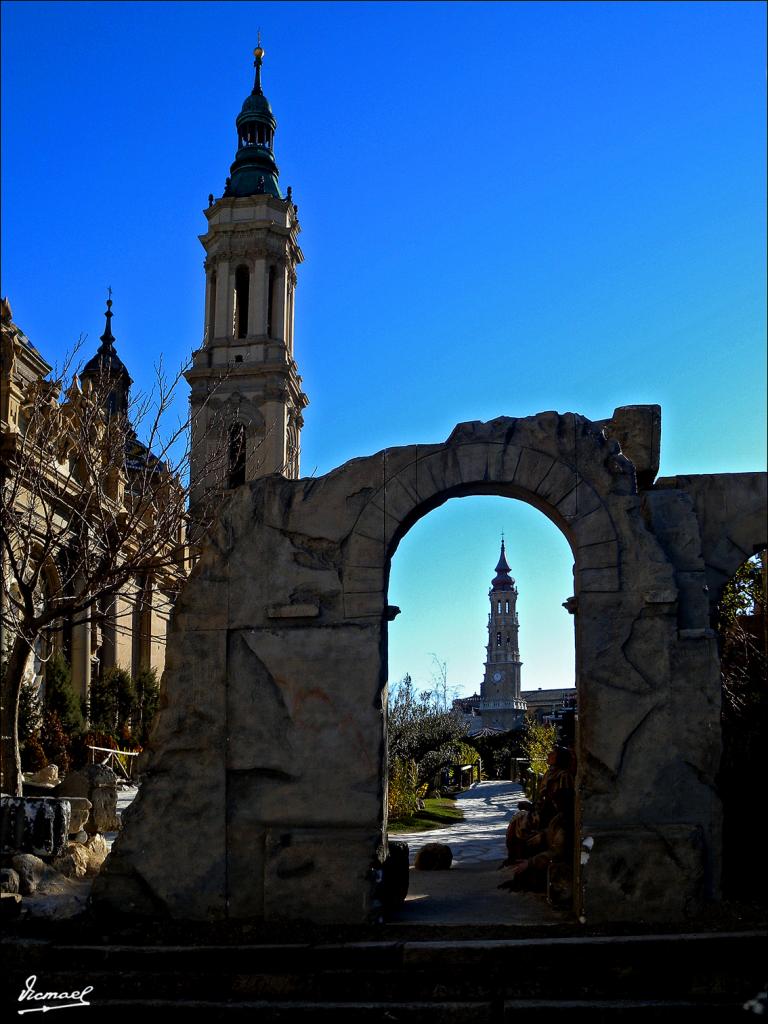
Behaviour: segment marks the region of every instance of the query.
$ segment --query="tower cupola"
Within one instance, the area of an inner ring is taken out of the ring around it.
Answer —
[[[496,575],[492,581],[492,590],[510,590],[515,588],[515,581],[510,575],[510,567],[507,562],[505,555],[505,543],[502,536],[500,557],[497,565],[495,568]]]
[[[107,407],[106,411],[110,415],[118,413],[128,413],[129,393],[132,381],[126,367],[115,350],[115,340],[111,328],[112,310],[111,288],[110,287],[105,314],[105,329],[100,339],[101,343],[96,353],[85,365],[80,375],[81,380],[108,383]]]
[[[230,169],[230,177],[225,188],[224,197],[243,197],[261,194],[268,194],[282,199],[278,183],[279,170],[274,157],[274,139],[276,124],[269,102],[263,92],[261,80],[261,70],[265,52],[259,41],[254,51],[255,80],[251,94],[247,97],[236,120],[238,147],[235,159]]]

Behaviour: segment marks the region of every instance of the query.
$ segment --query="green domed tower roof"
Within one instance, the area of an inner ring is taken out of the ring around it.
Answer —
[[[254,52],[255,80],[252,92],[246,99],[236,120],[238,139],[238,149],[224,193],[224,197],[242,197],[260,194],[269,194],[282,199],[278,183],[279,170],[276,163],[273,150],[276,122],[269,103],[263,93],[261,81],[261,68],[265,52],[261,46],[260,41]]]

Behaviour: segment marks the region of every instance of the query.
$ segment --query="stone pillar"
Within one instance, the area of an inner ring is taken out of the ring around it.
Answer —
[[[289,355],[293,358],[294,346],[295,305],[295,276],[292,271],[288,275],[289,282],[288,287],[288,304],[287,327],[287,333],[286,342]]]
[[[125,587],[115,596],[114,605],[115,627],[115,641],[114,664],[131,672],[132,666],[133,607],[133,587]]]
[[[218,262],[216,266],[217,282],[215,305],[215,321],[214,338],[219,339],[229,339],[231,335],[233,291],[233,284],[230,280],[230,268],[229,261],[223,260]]]
[[[87,610],[74,617],[72,627],[72,679],[75,691],[79,697],[89,700],[91,676],[91,632],[90,611]]]
[[[114,667],[116,663],[116,607],[117,599],[115,594],[104,599],[104,621],[102,625],[102,636],[101,659],[102,668],[106,669]]]
[[[164,666],[166,637],[168,623],[170,603],[167,594],[154,587],[151,596],[151,606],[147,618],[150,633],[149,644],[149,659],[146,667],[156,669],[159,678]]]
[[[215,267],[207,270],[206,278],[206,288],[204,318],[204,336],[206,345],[210,344],[215,337],[216,311],[217,283],[217,271]]]
[[[286,322],[286,285],[287,269],[284,263],[275,265],[272,325],[272,338],[276,340],[287,341]]]
[[[282,401],[276,400],[269,400],[264,404],[265,436],[260,441],[259,447],[253,454],[253,459],[260,464],[258,472],[252,472],[250,465],[248,469],[248,478],[252,479],[258,476],[282,472],[286,459],[286,408]]]

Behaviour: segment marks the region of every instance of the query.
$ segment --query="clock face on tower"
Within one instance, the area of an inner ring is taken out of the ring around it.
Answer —
[[[493,675],[493,681],[497,683],[501,681],[503,676],[501,672],[500,671],[496,671]]]

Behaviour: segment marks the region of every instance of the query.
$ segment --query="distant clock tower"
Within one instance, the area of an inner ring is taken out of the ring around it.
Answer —
[[[484,678],[481,690],[481,710],[483,727],[504,731],[517,728],[522,724],[526,703],[521,697],[521,663],[519,654],[518,635],[519,627],[516,603],[518,592],[505,556],[505,545],[502,537],[500,557],[489,593],[490,609],[488,620],[488,643]]]

